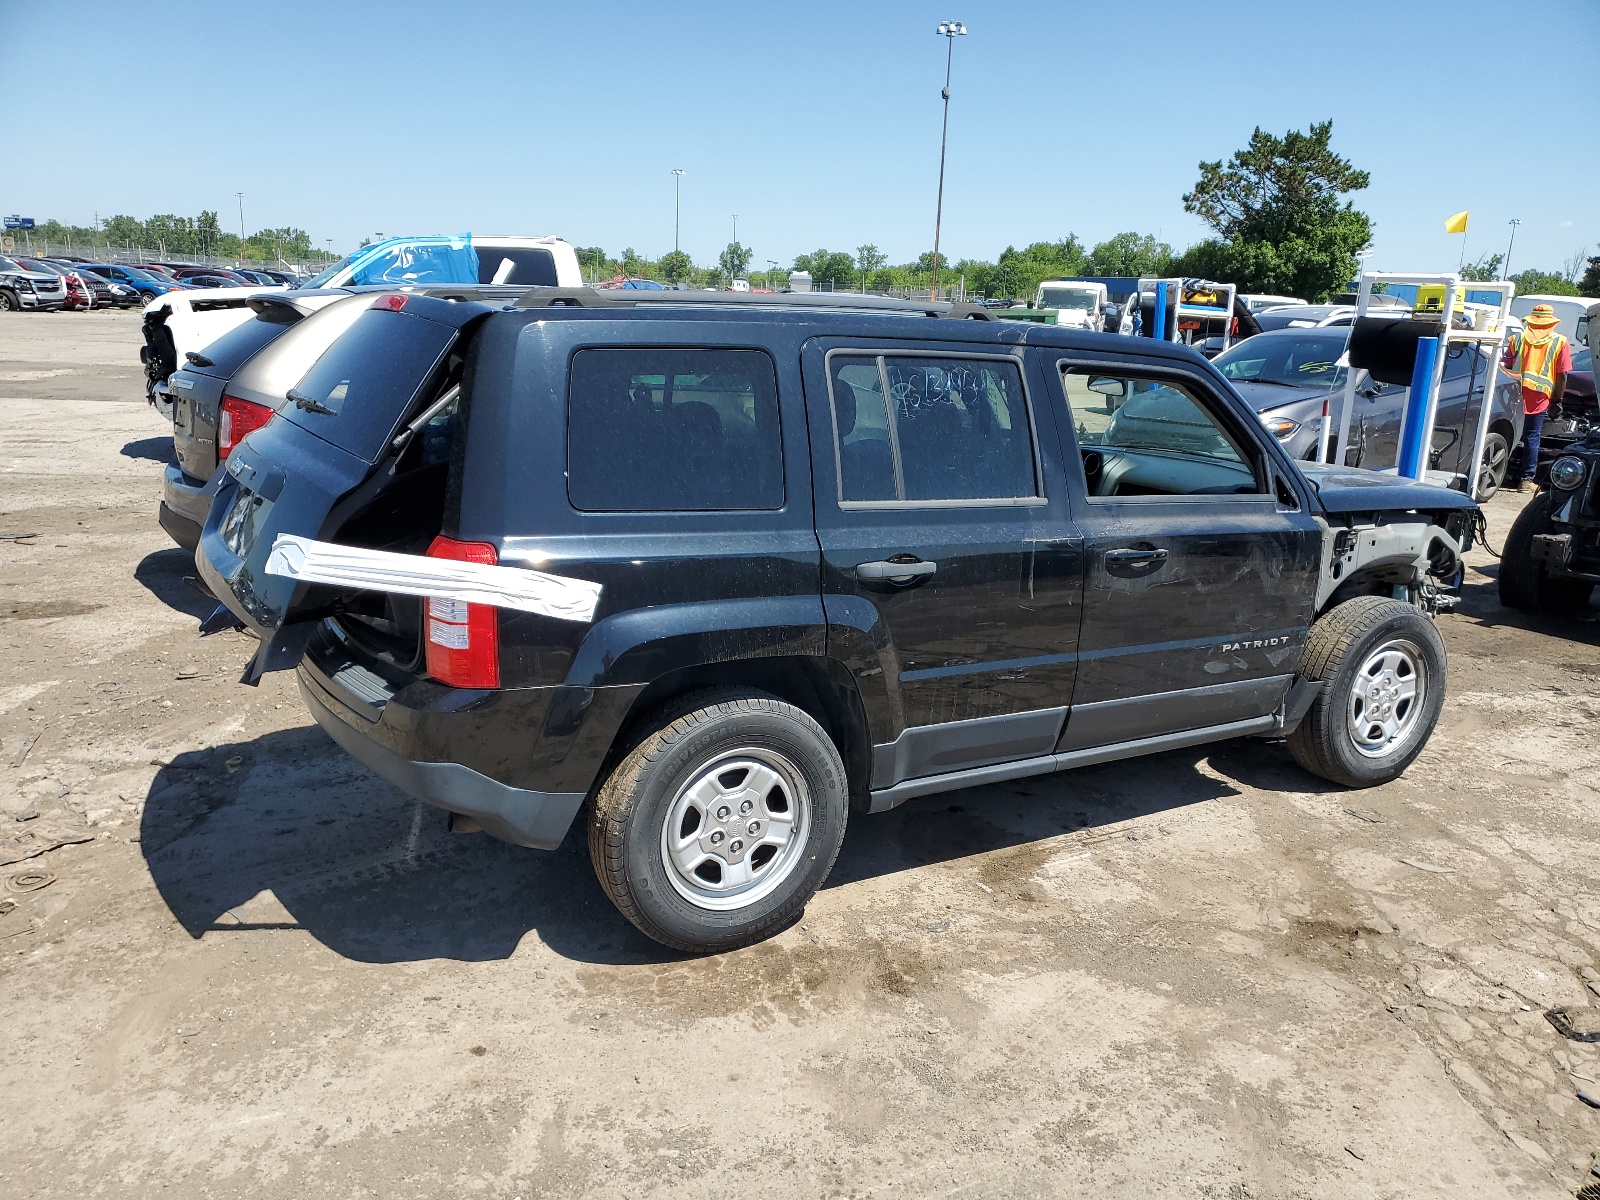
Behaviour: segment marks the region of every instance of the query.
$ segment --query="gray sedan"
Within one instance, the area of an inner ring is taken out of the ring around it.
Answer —
[[[1348,326],[1270,330],[1240,342],[1213,361],[1293,457],[1310,460],[1317,457],[1325,402],[1336,420],[1339,413],[1347,368],[1342,365],[1350,331]],[[1431,469],[1464,473],[1477,423],[1468,421],[1468,399],[1481,397],[1490,363],[1488,352],[1470,344],[1456,344],[1448,350],[1437,410]],[[1347,464],[1378,470],[1395,467],[1407,388],[1376,382],[1363,371],[1358,373]],[[1478,500],[1486,500],[1504,482],[1511,449],[1519,443],[1523,421],[1523,408],[1517,382],[1502,372],[1496,387],[1490,430],[1478,476]]]

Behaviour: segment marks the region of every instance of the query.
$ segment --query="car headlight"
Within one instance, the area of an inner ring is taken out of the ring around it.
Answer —
[[[1280,441],[1286,440],[1300,428],[1300,423],[1284,417],[1262,416],[1261,420],[1268,431]]]
[[[1575,490],[1582,482],[1585,476],[1586,469],[1584,461],[1571,455],[1558,458],[1550,467],[1550,482],[1556,488],[1564,490]]]

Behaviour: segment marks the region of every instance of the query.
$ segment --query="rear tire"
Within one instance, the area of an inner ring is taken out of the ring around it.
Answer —
[[[1539,493],[1524,507],[1508,533],[1502,553],[1497,584],[1501,604],[1512,609],[1568,615],[1583,611],[1589,605],[1594,585],[1584,581],[1551,576],[1545,565],[1532,559],[1532,540],[1534,536],[1551,532],[1555,528],[1549,516],[1554,506],[1552,493],[1547,490]]]
[[[674,949],[695,953],[725,952],[763,940],[796,920],[831,868],[842,843],[847,817],[848,782],[840,754],[824,730],[806,712],[766,694],[718,689],[694,694],[661,712],[655,725],[615,767],[596,795],[589,824],[590,856],[601,886],[620,912],[644,934]]]
[[[1300,670],[1302,678],[1321,680],[1324,685],[1306,716],[1287,741],[1299,765],[1321,777],[1354,789],[1384,784],[1399,776],[1423,748],[1436,725],[1443,704],[1447,664],[1444,644],[1433,621],[1412,604],[1383,597],[1359,596],[1334,607],[1312,624]]]

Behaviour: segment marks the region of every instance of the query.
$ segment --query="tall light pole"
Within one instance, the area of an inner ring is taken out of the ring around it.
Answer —
[[[1501,276],[1504,280],[1510,278],[1510,266],[1512,249],[1514,242],[1516,227],[1523,223],[1518,219],[1511,219],[1509,222],[1511,229],[1510,237]]]
[[[681,207],[681,178],[686,172],[682,169],[672,169],[675,185],[675,229],[674,252],[679,252],[679,238]]]
[[[240,251],[239,258],[242,263],[244,255],[245,227],[242,201],[245,194],[241,191],[235,193],[238,199],[240,222]]]
[[[737,222],[739,218],[739,214],[735,213],[732,216],[732,239],[734,244],[737,245]]]
[[[948,125],[948,109],[950,97],[950,85],[954,37],[966,35],[967,31],[964,25],[958,21],[945,21],[938,26],[936,32],[947,39],[947,69],[946,80],[942,95],[944,113],[941,140],[941,151],[938,190],[932,283],[933,297],[937,297],[940,237],[942,221],[942,192],[944,176]]]

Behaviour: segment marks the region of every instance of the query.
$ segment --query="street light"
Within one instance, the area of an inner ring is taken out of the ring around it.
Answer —
[[[1516,227],[1523,223],[1518,219],[1511,219],[1509,223],[1511,227],[1511,232],[1501,278],[1510,279],[1510,266],[1512,249],[1514,242]]]
[[[947,71],[945,84],[942,94],[944,114],[941,141],[941,151],[938,190],[932,284],[933,298],[937,297],[940,237],[942,220],[942,198],[948,125],[948,110],[950,95],[951,66],[953,57],[953,42],[955,37],[967,35],[967,28],[958,21],[945,21],[938,26],[936,32],[947,39]]]
[[[675,187],[675,230],[674,253],[679,252],[679,237],[681,206],[681,178],[686,172],[682,169],[672,169],[671,173],[674,177]]]
[[[241,192],[235,192],[238,199],[240,222],[240,253],[239,257],[241,262],[243,261],[245,236],[245,226],[242,201],[245,193]]]

